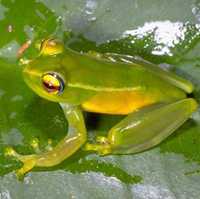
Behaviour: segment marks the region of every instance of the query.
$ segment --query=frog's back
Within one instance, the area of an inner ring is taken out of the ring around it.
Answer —
[[[68,57],[63,59],[62,63],[65,67],[68,79],[68,86],[73,87],[77,87],[88,90],[93,90],[96,94],[85,102],[83,102],[82,107],[86,110],[93,112],[113,114],[127,114],[135,110],[144,106],[158,102],[163,102],[175,100],[185,98],[185,93],[180,89],[174,86],[167,81],[161,77],[150,71],[141,65],[135,64],[128,64],[119,62],[115,63],[103,60],[100,60],[86,56],[81,56],[69,59]]]

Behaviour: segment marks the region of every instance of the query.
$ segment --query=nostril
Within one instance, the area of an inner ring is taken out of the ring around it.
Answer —
[[[21,58],[19,61],[19,64],[22,65],[26,65],[30,63],[32,61],[30,60],[25,58]]]

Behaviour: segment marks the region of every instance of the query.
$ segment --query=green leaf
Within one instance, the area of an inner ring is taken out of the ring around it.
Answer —
[[[175,198],[199,198],[200,192],[199,186],[200,180],[200,111],[196,112],[180,129],[158,146],[143,153],[131,155],[112,155],[101,157],[95,154],[79,151],[61,164],[52,168],[37,168],[26,176],[23,182],[18,181],[12,171],[20,167],[20,162],[4,157],[3,153],[6,146],[11,145],[19,152],[25,154],[33,152],[29,144],[33,138],[38,138],[43,149],[47,146],[48,139],[52,138],[54,146],[67,133],[67,123],[58,104],[50,102],[40,98],[25,85],[21,72],[22,68],[17,62],[17,51],[24,42],[31,40],[33,43],[24,55],[26,57],[34,57],[38,53],[34,47],[34,42],[48,36],[53,35],[62,39],[66,45],[78,51],[95,50],[101,52],[113,52],[140,56],[164,67],[170,67],[178,74],[192,81],[195,86],[194,97],[200,102],[200,57],[199,53],[200,25],[200,0],[173,0],[169,1],[151,0],[100,0],[62,0],[58,1],[46,0],[0,0],[0,125],[0,175],[0,198],[69,198],[90,199],[134,198],[138,199]],[[89,130],[89,139],[93,139],[97,134],[106,134],[108,130],[122,118],[114,116],[99,116],[88,114],[87,119],[87,126]]]

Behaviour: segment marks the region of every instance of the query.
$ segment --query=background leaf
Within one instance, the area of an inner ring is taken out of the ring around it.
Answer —
[[[13,145],[20,153],[32,153],[29,143],[35,137],[39,138],[42,148],[46,147],[48,138],[53,139],[53,145],[64,136],[67,128],[67,124],[58,105],[37,97],[24,83],[21,73],[21,68],[17,63],[17,51],[22,44],[28,40],[37,41],[46,36],[53,35],[62,39],[66,45],[78,51],[95,50],[101,52],[114,52],[126,54],[137,55],[158,64],[162,67],[168,67],[184,77],[191,80],[195,85],[194,97],[199,101],[200,96],[199,41],[200,33],[199,29],[200,11],[200,0],[173,0],[169,1],[151,0],[62,0],[58,1],[48,0],[0,0],[0,80],[0,175],[0,198],[41,198],[67,198],[90,199],[134,198],[138,199],[177,198],[200,198],[200,191],[199,187],[200,179],[200,115],[199,111],[174,134],[157,147],[140,154],[119,156],[113,155],[102,157],[80,151],[60,165],[49,169],[36,169],[25,177],[24,182],[18,181],[11,171],[19,167],[20,163],[4,157],[3,152],[6,145]],[[107,130],[121,118],[119,117],[92,115],[87,116],[87,124],[89,131],[89,139],[93,139],[96,134],[106,134]],[[25,57],[34,57],[37,53],[33,44],[25,54]]]

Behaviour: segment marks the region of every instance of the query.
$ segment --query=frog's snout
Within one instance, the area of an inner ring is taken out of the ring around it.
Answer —
[[[20,60],[20,62],[23,66],[24,67],[23,70],[24,78],[30,77],[31,78],[36,78],[41,77],[41,73],[38,69],[37,71],[37,66],[36,68],[33,60],[23,59],[24,60]]]
[[[23,58],[22,57],[19,61],[19,65],[25,66],[29,64],[31,61],[31,60]]]
[[[22,70],[23,74],[25,80],[29,77],[33,76],[35,74],[32,72],[31,65],[32,60],[21,58],[19,61],[19,65],[23,67],[23,72]]]
[[[40,88],[41,77],[41,73],[33,68],[31,62],[33,61],[28,61],[30,62],[26,62],[28,63],[24,65],[23,71],[23,75],[25,83],[33,90],[36,92],[37,92],[38,88],[39,86]]]

